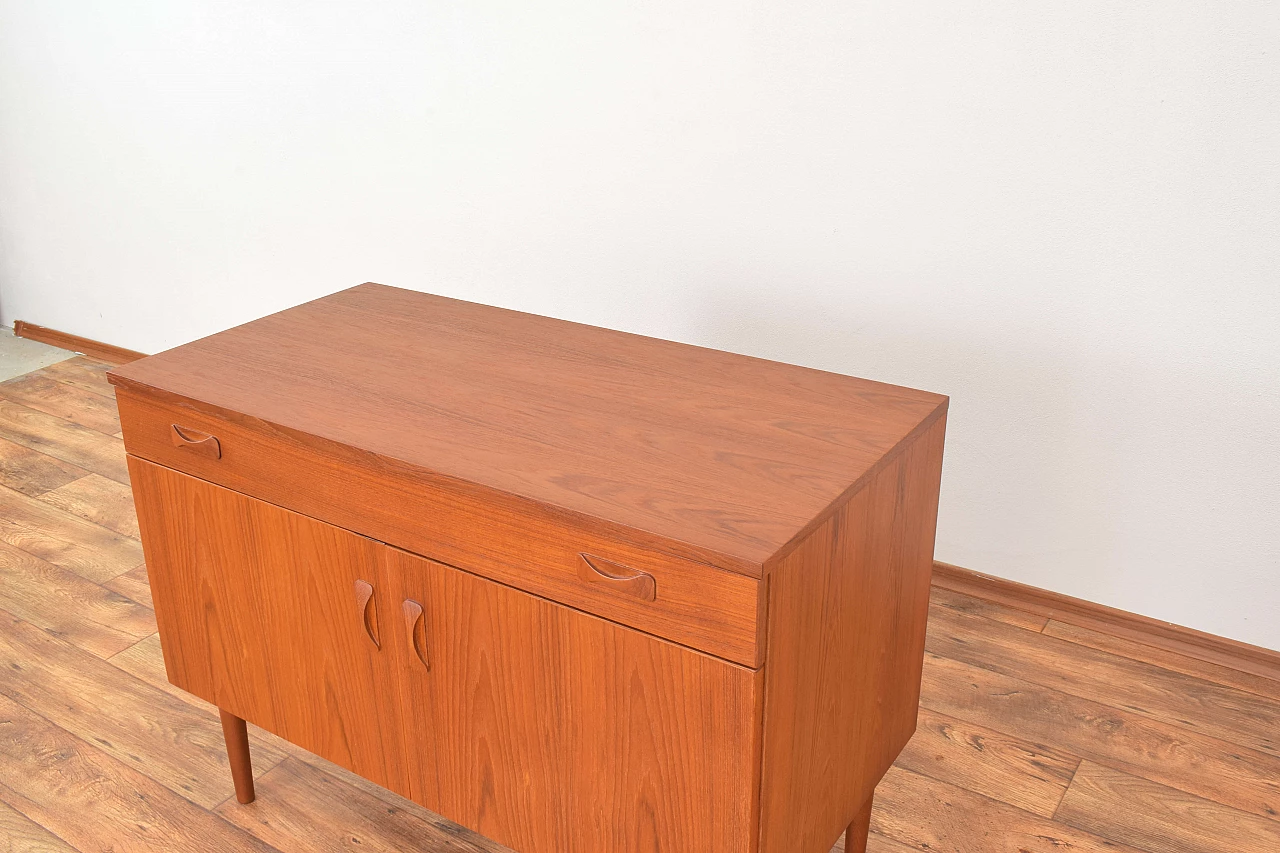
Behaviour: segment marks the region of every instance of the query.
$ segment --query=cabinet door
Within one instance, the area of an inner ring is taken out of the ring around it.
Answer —
[[[408,792],[395,709],[394,670],[386,644],[391,602],[376,586],[382,545],[358,535],[131,456],[129,464],[168,677],[174,684],[384,786]]]
[[[758,673],[411,554],[387,548],[388,586],[396,589],[401,620],[397,651],[412,799],[522,853],[637,853],[754,850],[753,826],[757,785],[755,750],[758,730]]]

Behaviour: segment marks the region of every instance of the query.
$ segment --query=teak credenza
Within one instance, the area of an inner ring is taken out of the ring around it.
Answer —
[[[522,853],[826,853],[848,826],[850,851],[863,850],[874,789],[916,726],[947,403],[940,395],[371,284],[365,284],[112,370],[168,676],[174,684],[220,707],[238,798],[253,800],[246,719]]]

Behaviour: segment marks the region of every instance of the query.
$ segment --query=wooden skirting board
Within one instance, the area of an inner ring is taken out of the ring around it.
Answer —
[[[26,338],[71,351],[78,352],[96,359],[115,365],[123,364],[143,358],[145,354],[135,351],[19,320],[14,323],[14,336]]]
[[[1005,579],[991,576],[942,562],[934,562],[933,582],[935,586],[1002,604],[1059,621],[1091,629],[1275,680],[1280,681],[1280,651],[1271,650]],[[143,358],[146,354],[22,321],[14,322],[15,335],[81,353],[114,364],[123,364]]]
[[[1193,658],[1280,681],[1280,651],[1275,651],[1163,621],[940,562],[934,562],[933,585],[1060,621],[1185,655]]]

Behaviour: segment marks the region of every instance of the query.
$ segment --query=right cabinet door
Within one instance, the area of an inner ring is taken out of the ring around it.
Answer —
[[[722,853],[754,850],[759,687],[758,673],[450,567],[387,547],[385,584],[399,602],[397,653],[402,716],[412,799],[452,820],[523,853]]]

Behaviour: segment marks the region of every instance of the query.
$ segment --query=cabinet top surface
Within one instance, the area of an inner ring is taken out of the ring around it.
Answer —
[[[826,510],[871,473],[894,448],[945,410],[947,397],[775,362],[367,283],[114,369],[110,380],[128,389],[177,395],[213,411],[255,418],[303,435],[345,444],[429,473],[455,478],[683,544],[715,565],[757,575],[766,560],[824,516]]]

